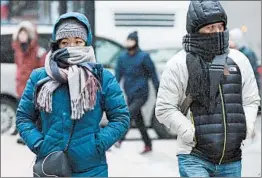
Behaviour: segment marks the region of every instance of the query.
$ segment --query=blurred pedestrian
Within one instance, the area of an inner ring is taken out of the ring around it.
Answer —
[[[105,152],[108,149],[117,141],[121,138],[128,129],[130,120],[127,106],[122,92],[118,83],[113,75],[99,64],[97,64],[92,44],[92,34],[90,25],[87,18],[82,14],[74,12],[69,12],[61,15],[55,24],[52,36],[52,50],[47,54],[46,58],[45,67],[33,71],[28,81],[17,110],[17,127],[20,134],[31,151],[37,155],[37,159],[34,167],[34,176],[40,176],[53,175],[71,177],[89,177],[93,176],[100,177],[108,177],[108,169]],[[109,123],[102,129],[100,128],[99,123],[102,117],[105,110]],[[35,124],[35,121],[41,121],[41,132]],[[36,117],[39,113],[40,118]]]
[[[29,78],[31,72],[35,69],[44,66],[44,61],[46,53],[46,50],[40,46],[38,45],[37,31],[34,24],[33,24],[29,21],[22,21],[22,22],[18,24],[17,30],[14,32],[13,37],[12,47],[14,51],[14,59],[16,66],[16,90],[19,102],[23,92],[26,85],[26,82]],[[20,138],[16,141],[21,144],[24,144],[23,140]]]
[[[248,45],[244,37],[244,35],[241,29],[237,28],[230,30],[230,48],[233,48],[238,50],[241,52],[248,58],[254,72],[256,79],[259,90],[260,88],[260,77],[258,71],[258,59],[254,51]]]
[[[152,142],[147,132],[147,129],[144,123],[143,117],[141,111],[142,106],[145,104],[148,98],[149,89],[148,88],[148,83],[149,79],[152,79],[156,92],[156,94],[159,86],[159,80],[156,72],[155,67],[148,53],[141,50],[139,46],[139,41],[137,32],[136,31],[129,34],[127,38],[126,45],[126,50],[120,55],[115,71],[116,78],[119,83],[121,79],[124,79],[124,89],[127,96],[127,100],[131,117],[131,119],[135,121],[135,123],[141,134],[145,145],[145,147],[141,154],[147,153],[152,150]],[[118,142],[117,146],[119,147],[125,138],[125,136]]]
[[[160,83],[156,105],[156,111],[157,119],[167,127],[178,134],[178,152],[177,152],[180,177],[241,177],[242,158],[241,145],[242,141],[251,137],[254,131],[254,125],[260,100],[254,74],[250,63],[246,57],[238,51],[233,49],[229,49],[229,32],[227,28],[227,15],[219,1],[191,1],[188,10],[186,27],[188,34],[183,37],[183,45],[184,49],[169,60],[163,73]]]

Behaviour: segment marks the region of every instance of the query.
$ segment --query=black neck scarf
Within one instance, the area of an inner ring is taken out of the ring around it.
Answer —
[[[192,34],[187,34],[183,39],[183,46],[187,54],[186,61],[189,74],[188,86],[186,91],[186,95],[190,94],[193,100],[202,106],[203,106],[207,113],[213,113],[215,108],[215,101],[219,86],[224,75],[224,70],[228,68],[226,67],[226,61],[229,49],[229,33],[227,29],[223,32],[207,34],[198,34],[200,33]]]

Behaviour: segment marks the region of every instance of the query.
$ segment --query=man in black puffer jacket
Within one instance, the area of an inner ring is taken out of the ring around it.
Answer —
[[[227,16],[223,8],[218,1],[191,1],[188,11],[186,28],[188,33],[183,39],[183,45],[184,49],[169,60],[162,75],[156,105],[156,114],[159,121],[178,134],[178,154],[179,172],[182,177],[210,177],[208,176],[221,177],[228,176],[237,177],[241,177],[241,155],[242,157],[241,145],[242,141],[252,136],[260,99],[254,73],[248,59],[243,54],[238,51],[233,49],[229,49],[229,33],[227,27]]]

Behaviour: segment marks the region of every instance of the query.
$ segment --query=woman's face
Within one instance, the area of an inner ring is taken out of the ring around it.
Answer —
[[[60,48],[71,47],[82,47],[86,45],[84,40],[78,37],[72,37],[68,38],[65,38],[60,40],[59,43],[59,48],[62,49]]]
[[[28,33],[24,30],[21,30],[18,35],[18,41],[21,43],[27,43],[29,39]]]

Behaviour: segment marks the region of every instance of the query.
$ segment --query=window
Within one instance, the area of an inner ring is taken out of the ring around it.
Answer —
[[[150,50],[148,51],[153,62],[156,63],[165,63],[175,54],[182,49],[178,48],[172,48],[168,49],[168,48],[166,49],[162,49]]]
[[[11,48],[12,35],[1,35],[1,63],[14,63],[14,53],[12,47]]]
[[[16,23],[21,21],[24,20],[37,21],[38,19],[38,4],[40,4],[36,1],[21,1],[15,0],[17,1],[9,1],[9,21],[12,22]]]
[[[95,45],[96,51],[96,57],[98,62],[104,65],[104,67],[113,69],[115,67],[117,59],[123,48],[121,46],[109,41],[105,39],[96,39]]]
[[[47,50],[49,50],[50,49],[49,44],[52,37],[52,34],[40,34],[38,35],[39,37],[38,44],[42,47],[46,49]]]
[[[1,35],[1,63],[14,63],[14,52],[11,45],[12,41],[12,35],[8,34],[9,35]],[[39,34],[39,39],[38,41],[39,45],[47,50],[49,50],[49,42],[51,38],[51,34]]]
[[[133,27],[172,27],[174,26],[175,18],[175,14],[173,13],[151,13],[139,12],[141,13],[133,12],[118,12],[114,14],[115,19],[115,26],[122,27],[132,26]]]

